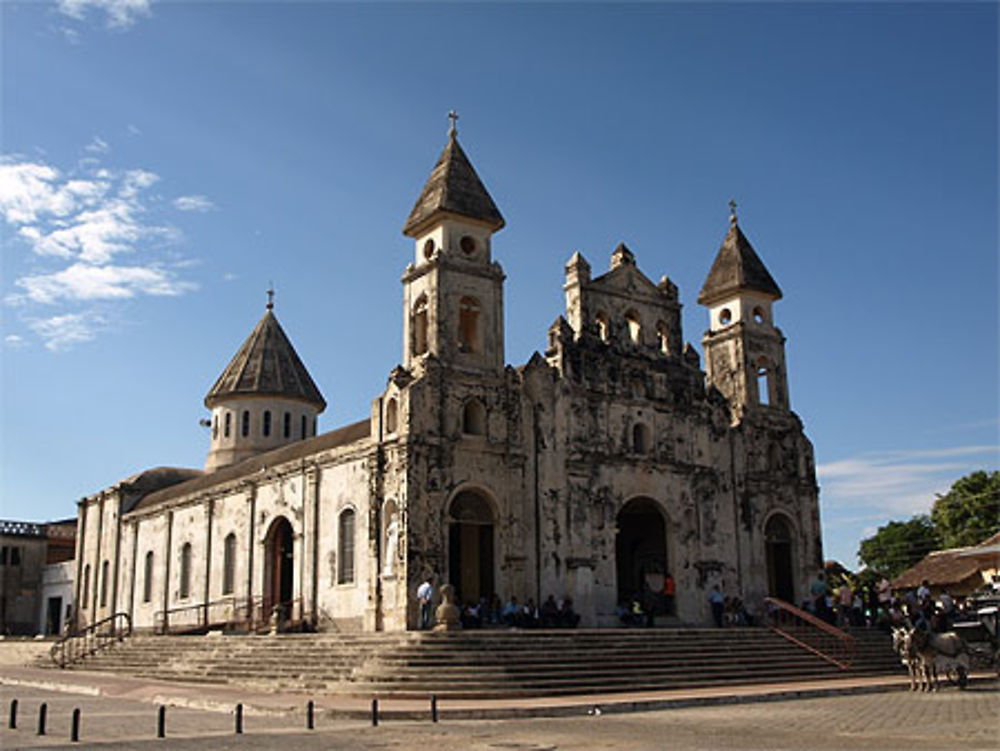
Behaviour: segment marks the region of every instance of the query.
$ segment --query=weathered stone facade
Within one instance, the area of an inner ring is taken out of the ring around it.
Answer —
[[[566,313],[549,328],[546,350],[517,369],[504,362],[503,271],[492,255],[493,235],[505,224],[453,133],[403,230],[414,242],[414,260],[403,272],[403,357],[365,421],[316,436],[313,419],[326,406],[270,310],[205,399],[212,412],[213,441],[206,471],[159,468],[124,481],[79,502],[76,611],[85,623],[126,610],[139,628],[202,623],[216,624],[274,610],[319,628],[401,630],[417,626],[416,588],[430,573],[453,584],[463,600],[513,595],[522,601],[571,596],[585,626],[615,626],[617,604],[659,585],[667,571],[676,579],[676,601],[660,618],[684,624],[709,620],[708,591],[716,583],[757,611],[768,594],[799,602],[821,564],[818,494],[811,446],[789,405],[782,333],[773,325],[772,304],[782,294],[743,235],[735,217],[700,297],[711,318],[703,341],[707,374],[694,347],[684,343],[678,288],[666,277],[655,284],[640,271],[628,247],[614,249],[609,272],[595,278],[579,253],[566,265]]]

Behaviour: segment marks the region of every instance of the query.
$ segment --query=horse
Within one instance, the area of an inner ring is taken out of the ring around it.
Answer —
[[[910,634],[911,647],[925,665],[933,668],[935,685],[938,681],[938,670],[946,675],[961,688],[965,688],[967,684],[970,661],[967,645],[959,635],[952,631],[941,633],[914,629]]]
[[[910,690],[915,692],[919,689],[923,691],[930,690],[930,679],[928,667],[915,648],[912,636],[914,630],[903,626],[893,626],[892,631],[892,648],[899,656],[903,665],[907,667],[910,680]]]

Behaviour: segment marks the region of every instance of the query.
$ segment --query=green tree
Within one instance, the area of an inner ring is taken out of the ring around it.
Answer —
[[[931,520],[945,548],[976,545],[1000,530],[1000,472],[976,471],[957,480],[945,495],[939,495],[931,511]]]
[[[858,557],[867,566],[880,574],[892,578],[918,562],[928,553],[940,547],[940,539],[930,517],[922,514],[913,517],[907,521],[891,521],[878,529],[875,535],[862,541],[859,548]]]

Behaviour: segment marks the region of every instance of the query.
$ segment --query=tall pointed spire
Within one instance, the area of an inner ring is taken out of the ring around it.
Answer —
[[[450,124],[448,142],[433,169],[403,228],[404,235],[414,237],[441,214],[451,214],[483,222],[494,232],[502,228],[506,222],[458,142],[456,123],[458,115],[452,110],[449,114]]]
[[[754,291],[767,295],[776,300],[782,298],[782,292],[739,227],[736,211],[736,201],[730,201],[730,227],[697,299],[698,304],[708,305],[739,291]]]

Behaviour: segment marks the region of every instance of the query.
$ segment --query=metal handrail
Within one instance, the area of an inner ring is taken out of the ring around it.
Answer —
[[[132,635],[132,620],[128,613],[118,612],[87,626],[76,629],[58,639],[50,649],[50,657],[57,666],[61,668],[74,664],[127,638]]]
[[[179,606],[165,610],[156,611],[154,615],[154,627],[157,633],[166,634],[173,632],[206,629],[212,627],[226,628],[239,627],[252,631],[271,625],[275,612],[287,614],[283,620],[299,624],[304,620],[303,597],[273,604],[268,609],[266,599],[263,595],[248,599],[244,598],[229,597],[203,603]],[[196,620],[177,623],[176,616],[192,612],[197,614]],[[218,610],[222,606],[223,617],[211,617],[212,609]]]
[[[856,641],[852,636],[805,611],[777,598],[768,597],[763,600],[767,608],[768,627],[776,633],[844,670],[848,670],[853,663],[856,651]]]

